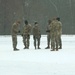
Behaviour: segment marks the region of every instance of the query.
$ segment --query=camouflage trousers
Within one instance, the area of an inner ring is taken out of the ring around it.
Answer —
[[[36,45],[39,49],[40,43],[40,36],[33,36],[34,42],[34,46],[36,50]]]
[[[62,43],[61,36],[60,34],[58,38],[59,40],[59,47],[61,50],[62,46]]]
[[[16,49],[17,43],[17,36],[16,35],[12,36],[12,38],[13,48]]]
[[[50,46],[50,42],[51,38],[49,33],[47,36],[47,42],[48,48]]]
[[[30,42],[29,43],[30,39],[30,35],[29,34],[27,35],[23,35],[23,41],[25,48],[29,48]]]
[[[58,50],[58,48],[59,40],[58,35],[56,35],[52,34],[51,37],[51,46],[52,50],[56,50],[54,49]]]

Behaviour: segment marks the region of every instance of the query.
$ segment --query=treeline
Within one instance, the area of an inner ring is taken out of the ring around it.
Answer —
[[[75,0],[0,0],[0,34],[3,35],[7,35],[9,34],[10,36],[11,32],[11,27],[14,21],[18,19],[22,20],[21,21],[21,28],[22,28],[24,23],[23,22],[26,18],[29,22],[30,23],[33,25],[35,21],[39,21],[38,22],[41,28],[41,32],[42,34],[46,34],[45,29],[46,31],[46,27],[48,23],[47,23],[49,19],[53,19],[51,18],[59,16],[61,19],[62,24],[63,24],[62,28],[63,30],[63,34],[74,34],[75,32]]]

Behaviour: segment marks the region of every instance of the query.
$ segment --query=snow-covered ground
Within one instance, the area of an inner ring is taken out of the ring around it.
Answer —
[[[75,35],[62,35],[62,42],[63,48],[58,51],[50,51],[50,49],[45,49],[45,48],[47,45],[47,40],[46,35],[42,35],[41,40],[41,46],[40,44],[41,49],[38,50],[37,48],[35,51],[33,43],[33,38],[31,34],[30,43],[30,49],[23,49],[24,47],[22,40],[22,37],[20,36],[18,36],[18,43],[17,48],[21,49],[18,51],[13,51],[12,45],[12,41],[11,36],[0,36],[0,75],[75,75]]]

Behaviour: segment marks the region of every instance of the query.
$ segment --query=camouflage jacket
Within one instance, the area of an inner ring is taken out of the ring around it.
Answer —
[[[50,34],[53,35],[59,35],[60,33],[61,27],[59,21],[55,20],[54,19],[50,25]]]
[[[30,24],[26,25],[25,25],[23,29],[23,35],[30,35],[31,31],[32,28]]]
[[[58,20],[59,26],[59,30],[58,28],[59,34],[60,36],[62,33],[62,23],[59,21]]]
[[[33,26],[33,35],[36,36],[41,36],[40,28],[39,28],[38,24],[37,24]]]
[[[11,31],[13,36],[16,36],[18,32],[19,27],[18,26],[15,22],[12,26],[12,31]]]

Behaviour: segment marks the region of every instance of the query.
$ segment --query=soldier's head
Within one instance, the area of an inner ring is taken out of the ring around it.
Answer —
[[[28,21],[26,20],[23,22],[27,25],[28,25]]]
[[[35,25],[39,23],[37,22],[34,23]]]
[[[18,20],[16,22],[18,26],[21,22],[19,21],[21,20]]]
[[[56,20],[60,21],[60,17],[57,17]]]

